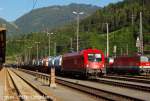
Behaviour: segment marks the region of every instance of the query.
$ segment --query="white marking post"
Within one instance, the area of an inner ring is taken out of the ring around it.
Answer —
[[[52,88],[56,88],[55,77],[55,68],[53,67],[51,68],[50,77],[50,87]]]

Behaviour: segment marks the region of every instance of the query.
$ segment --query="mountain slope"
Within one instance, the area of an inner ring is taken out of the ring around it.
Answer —
[[[89,5],[79,4],[69,4],[71,5],[63,6],[54,6],[42,8],[37,9],[30,12],[21,17],[15,21],[16,25],[19,26],[20,30],[24,32],[24,33],[33,32],[43,31],[45,28],[46,27],[50,28],[48,29],[58,28],[58,27],[68,23],[69,22],[73,21],[73,19],[74,21],[76,17],[72,12],[78,9],[76,8],[79,8],[79,11],[82,11],[86,13],[81,17],[83,18],[88,16],[92,13],[96,11],[99,8],[94,6]]]
[[[1,18],[0,19],[0,25],[2,25],[6,27],[7,31],[7,37],[13,36],[17,34],[19,32],[18,29],[18,28],[15,24],[7,22],[7,21]]]

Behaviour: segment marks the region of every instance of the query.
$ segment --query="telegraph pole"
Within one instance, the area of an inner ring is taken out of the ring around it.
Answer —
[[[126,46],[126,53],[128,56],[129,51],[128,53],[128,43]]]
[[[56,56],[56,50],[57,52],[56,47],[56,42],[54,42],[54,56]]]
[[[51,32],[53,33],[49,33],[47,30],[47,34],[49,38],[49,57],[50,55],[50,51],[51,51],[50,47],[51,41],[51,35],[56,34],[56,33]]]
[[[134,16],[133,12],[131,17],[132,21],[132,27],[134,24],[135,14]]]
[[[45,46],[45,58],[47,55],[47,48]]]
[[[25,54],[24,52],[25,57],[24,55],[25,61],[25,65],[27,63],[28,59],[27,49],[25,49]]]
[[[142,25],[142,12],[140,12],[140,51],[143,56],[143,38]]]
[[[41,42],[35,42],[37,45],[37,61],[39,57],[38,55],[39,53],[38,47],[39,48],[38,44]]]
[[[50,55],[50,35],[47,31],[47,33],[49,37],[49,57]]]
[[[79,14],[77,14],[77,53],[79,50]]]
[[[120,52],[121,50],[121,57],[123,54],[123,49],[121,48]]]
[[[70,38],[70,50],[72,51],[73,48],[71,47],[73,47],[72,42],[72,38]]]
[[[78,12],[72,11],[74,12],[72,13],[77,15],[77,27],[76,31],[77,35],[77,53],[79,50],[79,25],[80,15],[83,15],[85,13],[83,12]]]
[[[107,31],[107,57],[109,57],[109,34],[108,36],[109,32],[109,27],[108,23],[106,23]]]
[[[30,59],[28,59],[30,63],[31,57],[31,51],[32,47],[28,47],[29,51],[29,57],[28,58]]]

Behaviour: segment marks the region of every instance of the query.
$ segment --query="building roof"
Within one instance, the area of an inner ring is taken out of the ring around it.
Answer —
[[[0,31],[6,30],[6,28],[0,27]]]

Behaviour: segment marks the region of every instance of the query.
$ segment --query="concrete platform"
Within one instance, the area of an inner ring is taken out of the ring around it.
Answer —
[[[6,88],[6,87],[5,81],[6,83],[5,79],[6,81],[5,77],[6,79],[5,73],[6,75],[5,69],[1,69],[0,72],[0,101],[4,101],[5,92]]]

